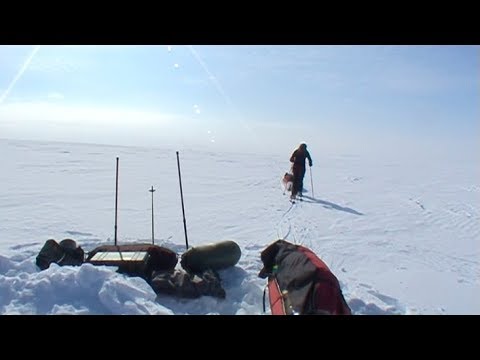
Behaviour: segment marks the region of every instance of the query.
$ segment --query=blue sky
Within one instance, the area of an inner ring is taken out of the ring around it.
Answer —
[[[334,148],[340,144],[350,149],[377,142],[390,144],[396,139],[400,144],[444,141],[475,142],[478,138],[480,105],[480,46],[169,46],[158,46],[0,46],[0,138],[24,138],[136,145],[205,146],[234,150],[269,148],[293,147],[302,140],[327,148]]]

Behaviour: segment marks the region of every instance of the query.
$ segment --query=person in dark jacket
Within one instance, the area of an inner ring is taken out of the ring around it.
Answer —
[[[302,142],[296,150],[295,149],[290,158],[290,162],[292,163],[292,170],[294,178],[291,196],[292,199],[295,199],[298,193],[302,197],[303,187],[303,181],[306,169],[306,159],[308,159],[310,168],[312,165],[312,160],[310,155],[307,149],[306,143]]]

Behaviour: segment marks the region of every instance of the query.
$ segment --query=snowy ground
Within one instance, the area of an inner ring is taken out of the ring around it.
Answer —
[[[260,253],[267,245],[279,238],[307,246],[327,263],[340,282],[346,299],[355,314],[480,314],[480,180],[477,155],[447,158],[432,153],[411,157],[369,157],[352,154],[313,154],[313,193],[308,170],[305,179],[305,201],[291,205],[280,186],[280,178],[289,167],[290,148],[284,154],[273,156],[215,152],[195,149],[179,149],[188,234],[190,246],[230,239],[236,241],[242,249],[242,256],[236,267],[221,272],[222,282],[227,294],[225,301],[205,296],[196,300],[180,300],[166,296],[157,296],[144,280],[116,274],[115,269],[84,264],[80,267],[61,267],[54,265],[44,272],[36,268],[35,257],[47,239],[74,238],[87,252],[100,244],[113,243],[115,191],[115,157],[120,157],[118,232],[119,243],[151,241],[151,185],[157,190],[154,194],[156,244],[169,247],[180,254],[185,248],[175,149],[121,147],[115,146],[0,140],[2,159],[0,182],[0,314],[262,314],[262,298],[265,281],[257,276],[261,268]]]

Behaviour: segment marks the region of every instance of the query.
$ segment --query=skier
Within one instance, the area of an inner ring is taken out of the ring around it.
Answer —
[[[303,181],[306,169],[306,159],[308,159],[310,168],[312,165],[312,160],[310,155],[307,150],[307,146],[305,142],[302,142],[296,150],[295,149],[290,158],[290,162],[292,163],[292,170],[294,178],[292,190],[291,194],[291,198],[293,201],[298,193],[300,197],[302,197],[303,187]]]

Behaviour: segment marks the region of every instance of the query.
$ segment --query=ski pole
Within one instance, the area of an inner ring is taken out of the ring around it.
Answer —
[[[115,202],[115,216],[114,235],[114,244],[117,245],[117,213],[118,195],[118,171],[119,157],[116,157],[116,183]]]
[[[310,170],[311,183],[312,193],[312,198],[314,198],[314,193],[313,182],[313,178],[312,173],[311,166],[309,166]]]
[[[180,166],[179,157],[179,153],[180,152],[176,151],[177,158],[177,162],[179,179],[180,190],[181,198],[182,209],[183,219],[184,228],[186,245],[186,249],[188,250],[188,243],[187,232],[186,223],[184,206],[183,195],[182,185],[181,178]]]

